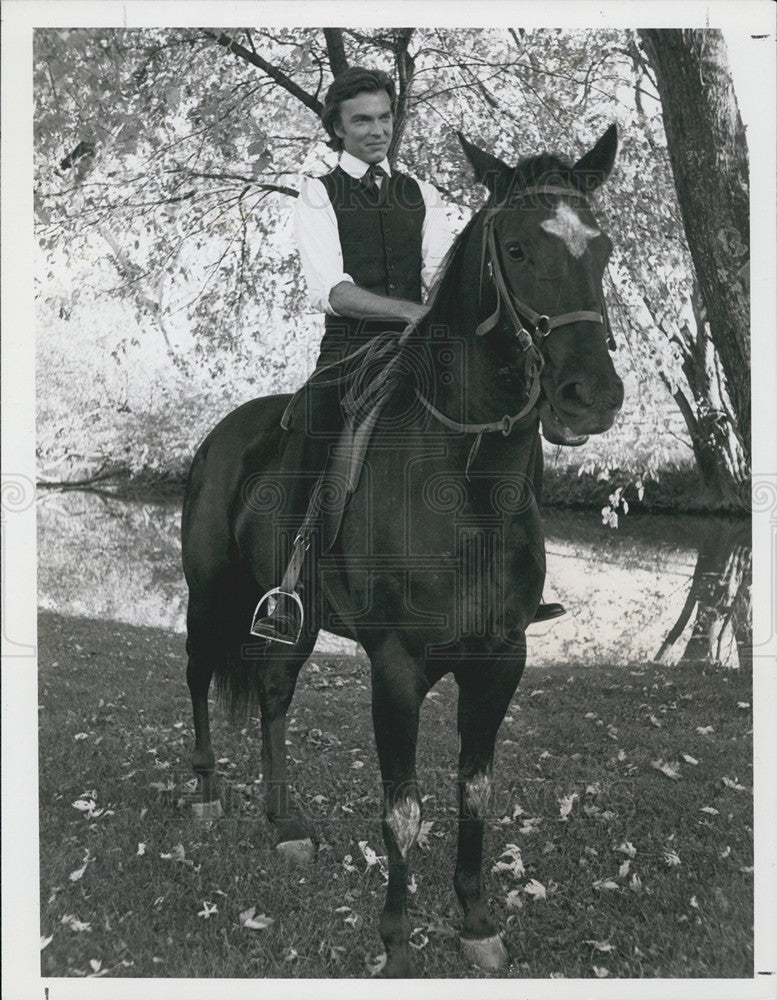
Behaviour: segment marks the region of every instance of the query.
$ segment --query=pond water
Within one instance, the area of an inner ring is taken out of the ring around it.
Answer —
[[[575,512],[547,509],[543,513],[548,561],[546,600],[560,600],[569,609],[566,617],[529,629],[529,664],[539,665],[566,660],[570,663],[637,663],[656,658],[669,663],[711,659],[731,668],[739,665],[750,643],[751,557],[749,522],[716,518],[669,515],[631,515],[621,518],[619,529],[605,527],[596,511]],[[185,628],[186,588],[181,569],[179,537],[180,507],[179,503],[124,501],[90,492],[42,493],[38,502],[38,569],[39,607],[61,613],[164,628],[183,633]],[[355,652],[354,644],[322,632],[318,650]]]

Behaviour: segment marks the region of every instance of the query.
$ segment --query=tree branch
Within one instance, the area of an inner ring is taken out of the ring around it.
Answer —
[[[324,32],[330,68],[335,77],[339,75],[349,68],[348,61],[345,52],[342,29],[336,28],[323,28]]]
[[[394,133],[388,159],[393,160],[402,141],[415,68],[415,61],[407,49],[415,29],[411,28],[405,28],[398,31],[395,42],[395,61],[399,82],[399,88],[395,118]]]
[[[187,177],[203,179],[224,180],[234,180],[257,188],[269,192],[273,192],[285,194],[294,197],[298,197],[299,192],[293,188],[283,185],[259,182],[252,178],[237,174],[225,173],[193,172],[185,168],[176,168],[172,173],[184,173]]]
[[[278,68],[269,63],[256,53],[250,51],[223,33],[218,34],[203,28],[203,34],[207,37],[212,39],[247,62],[263,71],[275,82],[316,114],[320,118],[323,108],[322,103],[303,89]]]

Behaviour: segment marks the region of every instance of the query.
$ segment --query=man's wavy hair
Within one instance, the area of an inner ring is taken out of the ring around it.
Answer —
[[[321,119],[325,129],[330,138],[328,144],[331,148],[340,151],[343,147],[343,140],[335,134],[334,127],[339,121],[342,102],[350,99],[364,92],[372,93],[384,90],[390,99],[392,114],[396,109],[396,91],[392,78],[382,70],[352,67],[335,77],[326,94]]]

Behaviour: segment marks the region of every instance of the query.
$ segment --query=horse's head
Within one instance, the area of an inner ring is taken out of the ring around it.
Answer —
[[[539,351],[543,360],[539,409],[545,438],[556,444],[581,444],[587,435],[609,430],[623,402],[623,388],[607,349],[613,346],[601,284],[612,245],[596,220],[586,196],[607,179],[613,165],[617,146],[616,126],[611,126],[593,148],[573,165],[550,155],[533,156],[512,168],[458,135],[478,180],[489,188],[491,196],[482,214],[482,239],[476,242],[481,261],[479,330],[502,358],[512,358],[516,367],[526,352]]]

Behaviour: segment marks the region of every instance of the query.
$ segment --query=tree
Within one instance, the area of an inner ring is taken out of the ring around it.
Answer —
[[[612,268],[613,319],[621,318],[619,367],[626,367],[639,391],[630,393],[623,431],[587,445],[587,466],[653,474],[684,448],[671,435],[704,427],[704,414],[726,410],[711,395],[715,377],[694,378],[691,266],[671,177],[658,100],[634,38],[630,33],[395,28],[366,31],[329,28],[321,30],[245,30],[41,31],[35,35],[36,189],[40,241],[46,253],[88,258],[99,240],[116,276],[110,294],[135,304],[144,321],[160,331],[179,367],[244,368],[269,384],[314,337],[315,322],[301,314],[302,287],[295,252],[280,236],[301,172],[321,170],[332,158],[318,120],[328,79],[347,64],[377,65],[395,75],[399,102],[392,158],[431,182],[465,215],[483,202],[483,192],[473,186],[454,134],[458,128],[508,161],[545,148],[573,155],[617,118],[623,135],[616,180],[601,193],[599,207],[618,249]],[[729,456],[718,454],[725,434],[708,448],[711,462],[733,467]],[[714,347],[701,352],[709,366],[717,364]],[[666,415],[673,397],[680,409],[675,416]]]
[[[709,328],[726,380],[726,386],[736,417],[736,431],[749,469],[750,454],[749,225],[749,190],[747,149],[744,128],[739,114],[722,34],[719,30],[644,30],[639,33],[655,76],[678,199]]]

